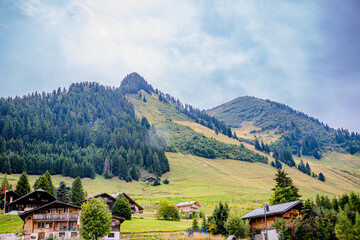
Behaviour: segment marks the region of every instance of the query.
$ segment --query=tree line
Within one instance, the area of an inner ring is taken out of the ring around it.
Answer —
[[[0,171],[8,174],[26,171],[30,174],[43,174],[47,169],[52,174],[60,174],[73,177],[89,177],[94,178],[96,174],[108,174],[112,176],[118,176],[122,179],[129,180],[136,179],[140,169],[145,169],[150,172],[160,176],[169,170],[169,164],[162,148],[154,147],[149,144],[149,126],[136,118],[133,105],[125,99],[122,89],[106,87],[96,83],[83,82],[72,84],[68,90],[59,88],[56,92],[40,94],[36,92],[23,97],[5,98],[0,98]]]

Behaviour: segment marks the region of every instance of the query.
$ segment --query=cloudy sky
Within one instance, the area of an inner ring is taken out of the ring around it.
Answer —
[[[282,102],[317,118],[333,127],[341,127],[360,132],[360,1],[270,1],[266,0],[252,1],[158,1],[76,0],[72,1],[0,0],[0,97],[21,96],[31,92],[51,91],[60,87],[68,87],[72,82],[93,81],[112,86],[119,86],[121,81],[128,73],[137,72],[155,87],[199,108],[208,109],[240,96],[249,95]]]

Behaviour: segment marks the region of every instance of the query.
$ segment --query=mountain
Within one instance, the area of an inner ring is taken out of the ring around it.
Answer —
[[[169,170],[169,164],[163,148],[149,142],[150,135],[149,126],[136,117],[133,105],[127,101],[123,92],[126,88],[116,88],[106,87],[96,83],[83,82],[72,84],[68,90],[59,88],[51,93],[33,93],[23,97],[7,98],[0,98],[0,168],[2,173],[19,173],[26,171],[30,174],[43,174],[47,169],[52,174],[61,174],[74,177],[78,176],[94,178],[96,174],[103,174],[108,177],[114,175],[128,181],[139,179],[141,168],[159,176]],[[163,141],[157,136],[152,134],[151,138],[159,142]],[[129,75],[123,80],[130,83],[133,75]]]
[[[354,154],[360,151],[360,135],[357,133],[349,133],[349,131],[342,129],[334,129],[314,118],[283,104],[272,101],[247,96],[245,97],[240,97],[207,111],[208,114],[215,117],[229,126],[233,128],[238,137],[255,140],[260,139],[272,145],[273,149],[280,148],[289,150],[293,154],[299,156],[303,155],[312,156],[319,159],[323,153],[334,150]]]

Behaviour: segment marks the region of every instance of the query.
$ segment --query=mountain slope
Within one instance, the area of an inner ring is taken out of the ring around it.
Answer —
[[[335,130],[317,120],[291,108],[286,105],[267,100],[246,96],[248,97],[240,97],[207,111],[207,113],[224,122],[235,130],[239,137],[250,138],[254,139],[254,135],[262,138],[275,146],[286,148],[296,155],[307,155],[321,158],[321,153],[331,150],[335,150],[343,152],[347,151],[353,154],[360,150],[360,135],[356,133],[350,133],[346,130],[341,129]]]

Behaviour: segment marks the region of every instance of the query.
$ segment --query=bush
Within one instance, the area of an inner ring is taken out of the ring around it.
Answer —
[[[161,200],[157,209],[156,217],[157,219],[161,219],[173,221],[179,221],[180,219],[180,218],[177,207],[169,204],[166,200]]]
[[[228,234],[233,235],[234,235],[238,238],[245,238],[249,236],[250,232],[250,228],[249,221],[247,220],[243,220],[238,216],[230,216],[227,220],[225,224],[225,228]]]
[[[164,184],[169,184],[169,180],[167,178],[164,180],[163,181]]]
[[[161,185],[160,180],[161,179],[157,177],[153,183],[152,186],[157,186]]]

